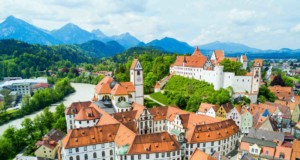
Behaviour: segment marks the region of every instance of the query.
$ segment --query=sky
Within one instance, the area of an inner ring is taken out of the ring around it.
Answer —
[[[0,22],[4,21],[6,17],[12,15],[28,22],[41,28],[49,30],[58,29],[68,23],[73,23],[86,30],[91,31],[94,29],[99,29],[107,35],[116,35],[128,32],[142,41],[148,42],[154,39],[160,39],[166,37],[172,37],[190,44],[194,46],[204,44],[215,41],[242,43],[252,47],[263,49],[300,48],[300,0],[32,0],[28,1],[20,0],[0,0]]]

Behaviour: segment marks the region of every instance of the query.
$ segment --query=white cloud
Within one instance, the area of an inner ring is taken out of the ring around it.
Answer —
[[[291,28],[291,31],[294,32],[300,32],[300,23]]]
[[[270,30],[270,28],[263,26],[257,26],[254,28],[254,32],[258,33],[265,32],[269,32]]]
[[[257,15],[255,11],[251,10],[245,10],[231,9],[229,13],[229,17],[234,23],[239,24],[247,24],[251,21],[254,20],[255,17],[257,17]]]

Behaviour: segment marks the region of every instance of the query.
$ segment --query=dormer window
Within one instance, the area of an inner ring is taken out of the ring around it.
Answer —
[[[88,113],[88,117],[92,117],[92,113]]]

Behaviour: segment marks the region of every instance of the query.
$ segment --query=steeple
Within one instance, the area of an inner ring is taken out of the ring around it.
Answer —
[[[198,45],[192,55],[195,56],[193,55],[200,56],[204,56],[199,49],[198,47]]]

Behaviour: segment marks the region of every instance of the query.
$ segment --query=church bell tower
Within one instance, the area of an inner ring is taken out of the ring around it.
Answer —
[[[130,80],[133,84],[135,88],[135,102],[140,103],[138,104],[144,105],[144,96],[143,79],[143,70],[141,65],[138,59],[134,59],[131,65],[130,70]]]

